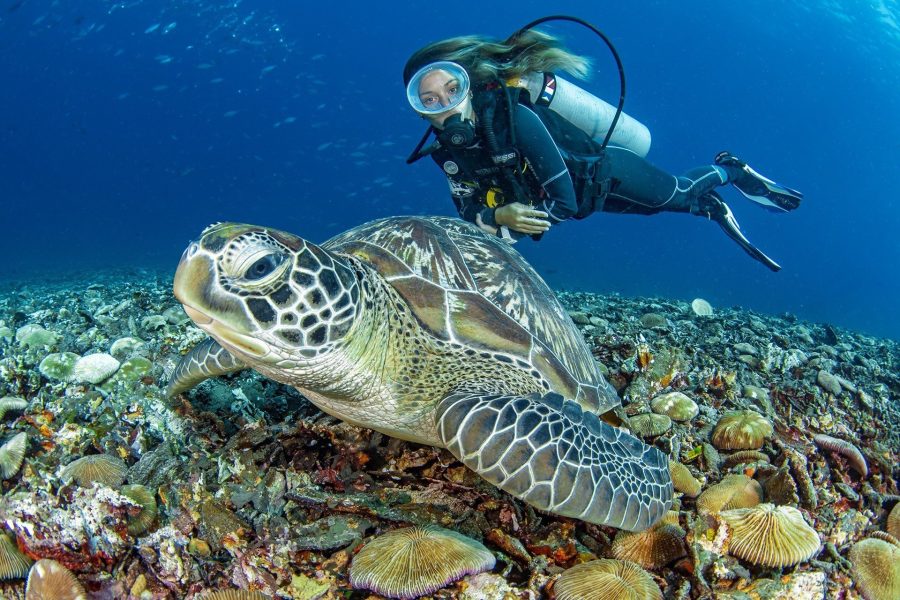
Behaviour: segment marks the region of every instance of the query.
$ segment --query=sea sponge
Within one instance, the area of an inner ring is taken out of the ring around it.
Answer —
[[[703,299],[699,298],[695,298],[691,303],[691,308],[695,315],[703,317],[707,316],[711,316],[713,313],[713,309],[710,303]]]
[[[696,504],[698,511],[702,513],[716,513],[727,510],[753,507],[761,502],[763,497],[763,491],[761,485],[755,480],[743,474],[733,474],[725,477],[719,483],[709,487],[698,498]]]
[[[34,564],[28,576],[26,591],[26,600],[87,600],[87,595],[84,588],[72,572],[56,561],[51,559],[41,559]]]
[[[10,396],[0,398],[0,419],[4,418],[7,412],[17,412],[22,411],[28,406],[28,402],[22,398]]]
[[[895,600],[900,597],[900,547],[880,539],[868,538],[854,544],[848,555],[853,566],[852,570],[853,580],[857,588],[866,600]]]
[[[0,475],[4,479],[9,479],[17,473],[23,461],[27,448],[27,434],[24,432],[20,432],[4,443],[0,448]]]
[[[17,579],[25,577],[32,564],[32,560],[20,552],[12,537],[4,533],[0,533],[0,580]]]
[[[819,434],[814,437],[814,442],[818,447],[841,455],[845,457],[851,467],[864,478],[867,477],[868,472],[865,458],[856,446],[849,442],[823,434]]]
[[[651,409],[656,413],[665,415],[675,421],[688,421],[696,417],[699,411],[699,407],[693,400],[683,393],[675,391],[657,396],[651,402]]]
[[[761,448],[766,438],[773,434],[773,426],[765,417],[755,411],[743,410],[726,412],[719,420],[713,432],[711,440],[714,446],[721,450],[757,450]]]
[[[350,582],[355,589],[365,589],[392,598],[410,599],[431,593],[469,574],[478,573],[492,569],[496,561],[493,554],[479,542],[456,532],[436,526],[428,526],[397,529],[377,537],[367,543],[353,559],[350,571]]]
[[[669,460],[669,469],[674,489],[684,494],[689,497],[694,498],[699,495],[702,487],[700,482],[694,477],[686,466],[679,462]]]
[[[800,511],[792,507],[764,503],[754,507],[722,511],[719,516],[732,528],[732,534],[727,553],[754,564],[772,567],[785,567],[794,565],[812,558],[821,548],[821,542],[817,533],[804,519]]]
[[[665,518],[653,526],[643,531],[637,532],[621,531],[617,533],[611,548],[613,556],[618,559],[636,563],[647,569],[657,569],[687,555],[684,539],[687,532],[679,526],[677,512],[670,511]]]
[[[154,493],[148,488],[142,485],[124,485],[119,492],[141,506],[140,512],[134,516],[129,516],[128,521],[128,532],[133,538],[147,531],[157,516],[157,505]]]
[[[628,424],[632,432],[636,435],[642,437],[653,437],[661,435],[670,429],[672,425],[672,421],[668,416],[651,413],[645,413],[633,416],[628,419]]]
[[[662,594],[658,586],[650,575],[635,563],[612,559],[599,559],[575,565],[562,573],[553,586],[556,600],[662,600]]]
[[[896,538],[900,538],[900,501],[892,509],[887,518],[887,523],[886,528],[887,532]]]
[[[67,483],[74,480],[80,487],[88,487],[97,482],[112,488],[116,488],[121,485],[125,478],[127,466],[121,459],[107,454],[99,454],[86,456],[73,461],[64,468],[61,474],[61,479]]]

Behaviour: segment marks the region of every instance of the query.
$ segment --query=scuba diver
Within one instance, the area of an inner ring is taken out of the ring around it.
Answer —
[[[448,177],[452,198],[461,217],[510,242],[529,235],[537,240],[552,226],[571,218],[582,219],[598,211],[650,215],[665,211],[688,213],[713,220],[751,256],[775,272],[782,267],[749,242],[716,188],[730,184],[752,201],[775,212],[797,209],[803,194],[767,179],[728,151],[719,153],[712,164],[694,168],[679,176],[670,175],[645,160],[651,142],[648,129],[621,111],[624,95],[624,73],[620,67],[622,94],[618,110],[554,73],[585,77],[589,60],[567,51],[555,37],[525,27],[504,42],[481,36],[457,37],[429,44],[411,55],[402,73],[410,105],[430,126],[407,163],[429,155]],[[437,138],[426,150],[422,149],[432,132]]]

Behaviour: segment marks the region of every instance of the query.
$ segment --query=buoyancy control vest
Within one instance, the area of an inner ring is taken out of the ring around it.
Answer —
[[[608,188],[608,180],[601,175],[603,151],[601,143],[545,105],[533,105],[526,91],[519,88],[495,84],[474,94],[473,99],[478,135],[475,147],[457,149],[438,145],[433,154],[433,159],[449,175],[479,190],[485,206],[496,207],[515,201],[534,205],[543,199],[545,193],[529,163],[518,147],[515,126],[515,111],[522,105],[535,112],[543,123],[565,163],[574,185],[579,208],[574,218],[583,218],[593,213]]]

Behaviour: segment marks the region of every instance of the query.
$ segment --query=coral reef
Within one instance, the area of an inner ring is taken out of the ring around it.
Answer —
[[[31,559],[53,560],[71,571],[90,598],[173,600],[286,598],[361,599],[371,596],[351,586],[351,568],[363,549],[384,533],[413,526],[438,526],[481,542],[497,563],[490,572],[466,576],[429,594],[436,600],[488,598],[586,598],[605,581],[625,599],[624,575],[592,575],[587,588],[572,588],[573,575],[602,563],[641,573],[646,598],[823,598],[855,597],[886,583],[896,555],[888,534],[898,535],[900,459],[900,348],[898,344],[783,315],[763,315],[733,307],[697,312],[690,303],[663,298],[634,299],[577,292],[559,293],[605,374],[622,398],[621,421],[662,412],[672,421],[647,439],[668,455],[677,490],[678,519],[632,535],[538,512],[479,479],[446,451],[405,442],[340,422],[320,412],[297,392],[248,372],[205,383],[171,402],[164,397],[165,384],[178,358],[206,336],[191,325],[171,295],[171,275],[138,270],[127,274],[95,272],[82,279],[20,283],[0,293],[0,376],[0,440],[27,439],[21,464],[2,483],[0,517],[7,530],[5,550],[22,560],[0,584],[0,597],[23,599]],[[721,512],[763,501],[779,505],[769,512],[801,511],[823,548],[782,572],[739,556],[734,533]],[[651,573],[612,559],[629,542],[649,539],[681,526],[675,552],[647,560]],[[752,410],[751,434],[756,448],[718,453],[713,432],[727,414]],[[814,443],[812,436],[820,432],[839,440],[850,440],[867,462],[867,477],[860,477],[850,457]],[[114,466],[109,479],[73,476],[75,460],[100,456]],[[102,354],[106,372],[72,376],[79,359]],[[870,563],[881,576],[862,575]]]

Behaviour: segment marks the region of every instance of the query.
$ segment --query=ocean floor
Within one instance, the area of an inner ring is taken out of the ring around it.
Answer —
[[[900,587],[900,495],[900,344],[785,315],[764,315],[732,307],[716,307],[706,316],[699,302],[561,292],[560,296],[611,383],[620,393],[632,430],[670,456],[677,494],[672,514],[645,534],[631,534],[538,512],[482,480],[445,451],[396,440],[325,416],[296,391],[249,372],[203,384],[171,401],[163,393],[178,358],[206,336],[192,325],[171,293],[171,273],[112,271],[56,282],[0,284],[0,473],[3,477],[0,516],[7,539],[0,539],[0,598],[23,598],[31,560],[52,559],[71,570],[93,599],[294,598],[379,598],[349,585],[350,563],[366,542],[394,528],[436,524],[481,541],[497,559],[492,571],[466,577],[431,594],[432,598],[564,598],[561,573],[577,564],[605,557],[639,563],[659,589],[637,597],[693,598],[886,598]],[[260,593],[215,596],[214,591],[232,589]]]

